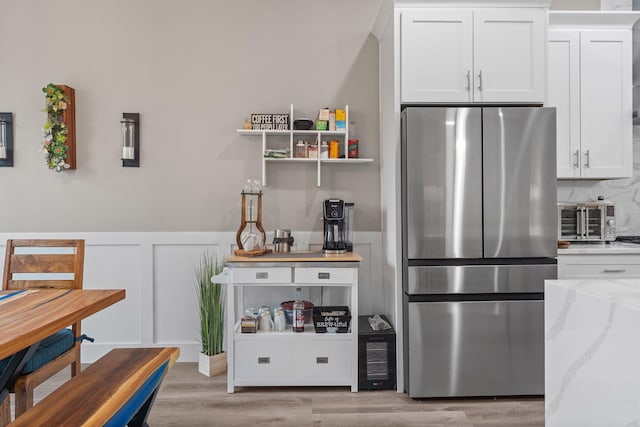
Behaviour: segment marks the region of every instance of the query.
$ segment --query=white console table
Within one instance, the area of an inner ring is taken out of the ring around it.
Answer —
[[[637,388],[640,383],[640,341],[637,336],[640,325],[640,279],[588,279],[584,280],[549,280],[545,282],[545,425],[549,427],[560,426],[624,426],[637,425],[640,419],[640,395]]]
[[[247,257],[231,256],[226,258],[224,273],[228,282],[226,324],[228,363],[227,393],[233,393],[236,386],[350,386],[352,392],[356,392],[358,384],[358,307],[358,269],[361,256],[355,253],[326,256],[320,253],[291,253],[287,254],[270,254],[258,257]],[[312,324],[306,324],[304,333],[294,333],[289,324],[283,332],[259,330],[255,333],[241,333],[240,319],[247,308],[263,305],[252,302],[261,300],[273,308],[274,302],[293,298],[296,286],[304,289],[305,299],[309,299],[316,305],[348,305],[352,314],[349,333],[316,333]],[[258,299],[251,300],[251,294],[258,294]],[[341,298],[340,304],[335,302]]]

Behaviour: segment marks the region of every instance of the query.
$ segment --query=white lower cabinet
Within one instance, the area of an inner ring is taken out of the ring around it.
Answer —
[[[258,383],[263,383],[259,385],[272,385],[290,376],[291,367],[293,362],[293,355],[291,346],[275,341],[264,341],[257,343],[253,341],[239,341],[235,343],[235,379],[238,384],[244,382],[245,384]]]
[[[226,330],[228,363],[227,392],[233,393],[236,386],[350,386],[353,392],[357,391],[358,378],[357,323],[357,292],[359,255],[355,254],[345,262],[345,257],[335,257],[337,262],[332,262],[332,257],[321,257],[319,262],[297,262],[287,261],[282,258],[270,258],[268,263],[252,259],[245,262],[226,262],[228,288],[227,297]],[[258,300],[268,301],[271,296],[284,291],[284,295],[293,295],[297,286],[305,289],[314,304],[348,306],[351,313],[350,331],[346,333],[316,333],[312,323],[307,323],[303,333],[294,333],[289,324],[285,331],[267,331],[259,330],[255,333],[242,333],[240,321],[243,314],[250,304],[253,308],[261,304],[252,304],[251,294],[258,295]]]
[[[321,342],[299,342],[293,344],[293,370],[296,377],[302,380],[311,380],[317,383],[322,382],[336,385],[340,384],[345,385],[350,385],[351,363],[353,359],[351,349],[350,341],[334,341],[324,340]]]
[[[558,255],[558,279],[617,279],[640,278],[640,255],[636,254],[586,255]]]

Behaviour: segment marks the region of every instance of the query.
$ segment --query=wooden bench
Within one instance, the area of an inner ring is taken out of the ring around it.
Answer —
[[[147,426],[146,420],[164,375],[177,359],[179,354],[179,348],[131,348],[113,350],[62,385],[9,425],[13,427],[26,426],[33,427],[42,426]]]

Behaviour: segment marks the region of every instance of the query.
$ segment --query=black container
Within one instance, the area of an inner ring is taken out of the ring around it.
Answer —
[[[313,308],[313,320],[316,333],[348,333],[351,318],[351,314],[348,306],[319,306]],[[322,312],[327,312],[330,311],[342,311],[346,313],[343,315],[323,315]]]
[[[396,334],[393,328],[385,331],[376,331],[371,329],[368,320],[369,316],[358,316],[358,386],[359,390],[385,390],[396,389]],[[391,324],[385,316],[381,315],[384,320]]]

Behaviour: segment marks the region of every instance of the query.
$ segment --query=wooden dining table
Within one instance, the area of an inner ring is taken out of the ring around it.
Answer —
[[[22,290],[0,291],[0,360],[12,356],[7,367],[0,374],[0,404],[8,396],[9,390],[18,375],[35,351],[40,341],[60,330],[72,324],[104,309],[125,298],[125,290],[84,290],[52,289],[30,289]]]

